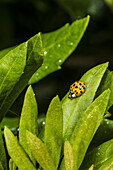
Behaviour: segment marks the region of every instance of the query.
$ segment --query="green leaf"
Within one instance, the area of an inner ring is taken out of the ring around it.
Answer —
[[[106,71],[100,84],[99,88],[97,92],[97,95],[99,95],[105,90],[108,88],[110,89],[110,97],[108,105],[107,110],[113,105],[113,71],[106,70]]]
[[[62,106],[58,97],[57,95],[51,102],[47,112],[46,118],[45,129],[45,139],[44,141],[48,151],[54,162],[56,168],[57,168],[59,163],[61,151],[63,135],[62,136],[63,132],[63,119]]]
[[[32,163],[31,162],[23,149],[19,143],[16,136],[14,136],[12,132],[6,127],[5,126],[4,132],[6,144],[8,152],[10,156],[17,166],[18,167],[20,167],[18,168],[24,170],[28,169],[26,170],[32,170],[30,169],[35,170],[36,170]]]
[[[99,167],[101,167],[105,161],[106,162],[108,159],[109,161],[109,158],[113,157],[113,139],[111,140],[110,140],[102,144],[86,154],[85,158],[81,167],[81,170],[89,169],[87,168],[90,167],[93,163],[94,165],[94,169],[99,169]]]
[[[74,156],[72,147],[70,143],[68,142],[70,141],[65,141],[64,146],[64,154],[65,166],[66,170],[74,170]]]
[[[0,163],[0,170],[4,170],[4,169],[1,162]]]
[[[17,166],[16,168],[16,165],[12,159],[10,159],[9,162],[9,170],[16,170]]]
[[[68,94],[66,95],[62,101],[63,115],[63,130],[64,140],[67,139],[69,139],[72,133],[77,122],[81,116],[81,115],[87,108],[93,100],[95,95],[96,91],[97,90],[103,75],[107,69],[108,63],[104,63],[104,64],[99,65],[93,68],[88,71],[82,76],[81,80],[85,82],[87,87],[85,92],[82,96],[78,97],[75,99],[71,100],[68,98]]]
[[[70,26],[67,24],[63,27],[56,31],[50,33],[42,34],[43,49],[42,49],[41,53],[44,54],[44,60],[43,64],[40,68],[32,77],[29,82],[30,84],[38,82],[39,80],[51,73],[60,69],[61,68],[60,66],[73,51],[74,51],[82,37],[87,27],[89,20],[90,17],[88,15],[87,17],[79,20],[77,20],[70,25]]]
[[[87,170],[93,170],[94,169],[94,165],[90,165],[92,166]]]
[[[103,119],[94,137],[90,145],[90,148],[93,148],[103,143],[104,142],[105,142],[113,138],[113,120]]]
[[[113,168],[113,155],[112,157],[102,164],[102,166],[97,170],[112,170]]]
[[[3,130],[4,126],[6,126],[11,129],[12,128],[17,128],[19,125],[19,117],[4,117],[1,123],[1,127]]]
[[[7,48],[5,49],[0,51],[0,59],[4,57],[8,52],[15,48],[16,47],[9,47],[11,48]]]
[[[24,43],[12,50],[3,57],[0,61],[0,92],[0,111],[3,106],[5,101],[6,101],[6,99],[13,89],[15,85],[19,80],[21,76],[23,73],[24,68],[26,63],[27,47],[27,43]],[[4,115],[4,113],[0,112],[0,118],[1,120]],[[21,58],[20,56],[21,53]]]
[[[0,163],[1,163],[0,167],[4,167],[3,168],[5,170],[7,170],[7,162],[6,155],[5,151],[4,144],[2,136],[1,127],[0,129]],[[0,169],[1,169],[1,168],[0,168]]]
[[[40,165],[44,170],[56,170],[55,166],[51,157],[50,156],[48,151],[46,147],[42,141],[30,132],[28,130],[27,133],[27,139],[29,147],[35,158]]]
[[[9,78],[5,77],[4,81],[6,82],[2,81],[1,86],[6,87],[4,90],[5,93],[3,93],[4,96],[4,99],[1,104],[0,111],[1,115],[0,116],[0,121],[9,109],[15,100],[27,85],[29,80],[35,71],[41,66],[42,62],[42,56],[40,56],[39,52],[42,47],[42,44],[40,34],[37,34],[29,40],[27,41],[28,42],[17,47],[13,50],[14,52],[14,54],[13,58],[16,59],[15,54],[17,55],[19,59],[18,63],[13,63],[14,65],[13,73],[12,71],[10,71]],[[2,67],[3,67],[7,69],[9,74],[9,67],[12,67],[11,66],[12,56],[13,52],[11,51],[4,57],[0,61],[5,59],[6,58],[6,63],[7,65],[7,61],[9,66],[3,64],[5,63],[3,61]],[[14,87],[15,78],[16,74],[20,77],[19,72],[21,72],[21,76],[22,75]],[[20,51],[16,50],[21,47],[22,45],[24,49],[25,48],[24,53]],[[24,65],[21,71],[20,70],[20,66],[21,68],[24,62]],[[10,62],[8,62],[8,60],[6,57],[8,57],[10,58]],[[3,72],[3,68],[1,68],[1,73],[2,71],[4,75],[5,71]],[[26,54],[26,47],[27,49],[27,57]],[[12,83],[13,85],[13,89],[11,88]],[[8,54],[11,53],[11,55]],[[3,78],[3,76],[0,77]],[[1,95],[0,97],[2,97],[3,98]],[[27,47],[26,45],[27,43]],[[13,82],[12,80],[13,78]],[[6,93],[7,91],[7,95]],[[10,91],[10,95],[9,93]],[[25,70],[22,70],[23,69]],[[7,73],[6,74],[7,76]]]
[[[35,165],[36,163],[32,154],[27,144],[26,134],[26,130],[28,130],[34,134],[38,135],[38,122],[37,124],[38,115],[37,104],[34,94],[33,90],[31,86],[29,86],[26,93],[23,106],[20,120],[19,131],[19,141],[21,145],[29,156]]]
[[[74,159],[76,160],[75,165],[75,170],[78,170],[83,160],[88,147],[94,135],[100,124],[106,109],[108,103],[110,92],[109,88],[108,90],[105,91],[97,98],[95,100],[87,109],[82,115],[78,122],[77,121],[77,125],[76,125],[71,138],[71,143],[73,143],[73,145]]]

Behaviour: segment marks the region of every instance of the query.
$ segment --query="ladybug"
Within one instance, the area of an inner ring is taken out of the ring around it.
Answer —
[[[70,87],[69,91],[69,95],[68,98],[72,98],[70,99],[75,98],[78,96],[82,95],[83,92],[84,94],[86,87],[86,86],[85,82],[81,81],[75,81]]]

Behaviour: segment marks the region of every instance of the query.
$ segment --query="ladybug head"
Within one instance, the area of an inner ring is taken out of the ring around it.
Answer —
[[[76,97],[77,96],[73,93],[74,92],[70,90],[69,93],[68,98],[70,98],[71,99]]]

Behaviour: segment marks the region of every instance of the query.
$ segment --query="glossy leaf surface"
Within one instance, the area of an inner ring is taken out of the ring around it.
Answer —
[[[92,148],[96,147],[105,142],[113,138],[113,121],[108,119],[103,119],[94,137],[90,145],[91,149]]]
[[[19,141],[21,145],[29,156],[34,163],[35,165],[35,161],[31,152],[27,144],[26,134],[26,130],[28,130],[34,134],[38,135],[38,122],[37,124],[38,114],[37,105],[33,90],[31,86],[29,86],[26,93],[24,100],[24,102],[21,115],[19,129]]]
[[[71,142],[73,145],[74,159],[76,160],[75,163],[75,170],[78,170],[83,160],[88,147],[94,135],[100,124],[106,109],[109,99],[110,92],[109,89],[105,91],[97,98],[95,100],[87,109],[82,115],[77,124],[75,128],[71,138]]]
[[[113,155],[112,157],[107,160],[107,161],[102,164],[102,166],[97,170],[112,170],[113,168]]]
[[[14,49],[10,51],[0,60],[0,91],[0,110],[1,110],[8,96],[11,92],[13,89],[15,85],[19,80],[21,76],[23,73],[24,68],[25,68],[27,52],[27,43],[24,43]],[[0,112],[0,118],[2,118],[4,113]]]
[[[105,73],[106,69],[107,69],[108,63],[103,63],[105,64],[101,64],[93,68],[88,71],[82,76],[81,80],[85,82],[87,87],[85,93],[83,95],[72,100],[69,99],[67,94],[62,101],[63,115],[63,130],[64,140],[69,138],[71,135],[77,122],[81,116],[81,115],[87,108],[93,100],[98,87],[102,78],[104,73]]]
[[[113,71],[106,70],[105,74],[104,75],[98,90],[97,93],[97,95],[99,95],[105,90],[109,88],[110,90],[110,97],[108,105],[107,110],[113,105]]]
[[[40,34],[37,34],[25,43],[19,46],[18,46],[12,50],[4,57],[0,60],[1,66],[2,64],[1,71],[1,77],[0,81],[1,85],[1,95],[0,99],[1,103],[0,112],[0,119],[2,119],[5,114],[9,109],[15,100],[27,85],[29,80],[35,71],[41,66],[42,62],[42,57],[39,53],[40,49],[42,48],[42,44]],[[16,59],[17,57],[18,61],[17,63]],[[11,66],[11,61],[13,65]],[[14,59],[15,63],[14,61],[13,63],[13,58]],[[8,58],[9,56],[9,60],[8,62]],[[22,51],[18,51],[19,50],[20,50]],[[9,54],[10,52],[10,56]],[[16,54],[16,58],[15,56]],[[13,78],[13,82],[12,80]]]
[[[32,77],[29,82],[31,85],[31,83],[35,83],[37,82],[44,77],[53,72],[60,69],[61,64],[65,61],[68,56],[74,51],[82,37],[87,27],[89,20],[89,16],[86,16],[88,17],[78,20],[77,20],[70,25],[70,26],[67,24],[63,27],[56,31],[50,33],[42,34],[42,40],[43,46],[41,52],[44,56],[44,60],[43,64],[40,68]]]
[[[30,132],[28,130],[27,133],[27,139],[29,147],[35,158],[40,165],[44,170],[56,170],[55,166],[51,157],[50,156],[50,155],[46,147],[42,141]]]
[[[8,152],[10,156],[15,163],[19,168],[20,169],[24,170],[28,169],[26,170],[32,170],[30,169],[35,170],[37,169],[33,166],[33,165],[29,159],[27,155],[19,143],[16,136],[14,136],[12,132],[6,127],[5,126],[4,132],[6,144]]]
[[[44,141],[49,153],[50,153],[51,156],[54,161],[55,167],[57,168],[59,163],[61,151],[63,135],[62,136],[63,132],[63,118],[62,107],[59,99],[57,95],[56,97],[54,97],[49,106],[46,117],[45,130],[45,139]]]
[[[88,153],[86,154],[85,158],[81,167],[81,170],[87,169],[89,167],[93,164],[94,164],[94,170],[99,169],[99,167],[101,167],[105,161],[106,162],[108,159],[109,161],[109,158],[113,157],[113,139],[110,140],[102,144],[94,149]]]

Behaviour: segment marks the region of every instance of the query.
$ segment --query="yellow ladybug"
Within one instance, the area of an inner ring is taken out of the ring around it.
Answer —
[[[82,95],[83,92],[84,94],[86,87],[86,86],[85,82],[81,81],[75,81],[70,87],[69,91],[69,95],[68,98],[72,98],[70,99],[75,98],[78,96]]]

